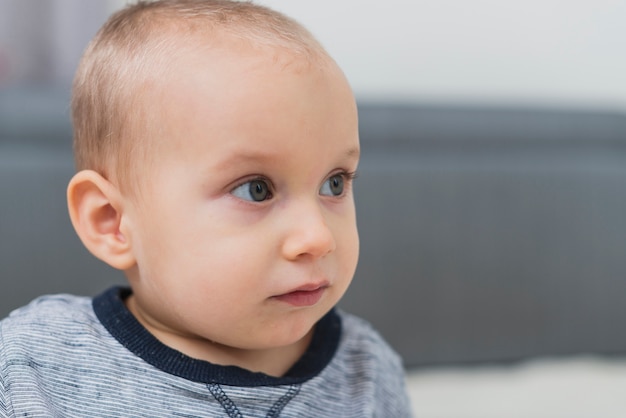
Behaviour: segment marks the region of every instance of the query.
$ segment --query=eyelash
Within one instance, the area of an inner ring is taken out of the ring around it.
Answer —
[[[349,182],[351,182],[357,178],[358,178],[358,172],[356,171],[342,171],[333,175],[341,175],[345,178],[343,179],[346,180]]]

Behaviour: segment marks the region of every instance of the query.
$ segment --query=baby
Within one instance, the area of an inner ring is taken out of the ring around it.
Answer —
[[[78,173],[71,179],[67,192],[70,217],[78,236],[93,255],[126,274],[130,287],[112,289],[92,299],[65,295],[42,297],[0,322],[0,416],[4,416],[295,417],[410,417],[400,359],[368,324],[334,308],[348,287],[355,272],[359,248],[352,188],[359,157],[357,112],[353,95],[343,73],[320,45],[301,25],[274,11],[251,3],[221,0],[139,2],[113,15],[88,46],[75,77],[72,106]]]

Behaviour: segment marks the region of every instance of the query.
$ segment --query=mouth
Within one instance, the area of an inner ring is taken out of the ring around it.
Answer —
[[[287,293],[271,297],[273,299],[297,307],[301,307],[312,306],[318,303],[324,294],[329,285],[326,281],[320,284],[311,284],[302,286]]]

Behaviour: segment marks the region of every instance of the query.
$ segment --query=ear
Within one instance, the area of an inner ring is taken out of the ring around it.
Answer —
[[[95,171],[84,170],[79,172],[70,180],[67,191],[67,200],[71,221],[79,237],[88,250],[95,256],[115,268],[125,271],[136,264],[129,238],[125,232],[125,218],[122,195],[116,187]]]

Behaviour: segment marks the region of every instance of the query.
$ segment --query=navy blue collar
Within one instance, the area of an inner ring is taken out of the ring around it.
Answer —
[[[234,366],[223,366],[192,358],[162,343],[145,329],[125,306],[124,301],[131,293],[130,288],[114,287],[93,299],[93,308],[98,319],[114,338],[130,351],[148,363],[163,371],[192,381],[204,383],[215,383],[233,386],[272,386],[298,384],[317,376],[331,361],[338,347],[341,333],[341,320],[334,308],[318,322],[310,346],[298,362],[282,377],[275,377]]]

